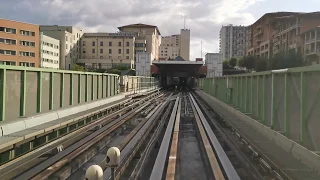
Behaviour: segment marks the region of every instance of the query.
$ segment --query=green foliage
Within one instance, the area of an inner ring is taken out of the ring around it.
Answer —
[[[223,63],[223,69],[228,69],[229,67],[229,61],[228,60],[224,60]]]
[[[238,66],[241,67],[245,67],[244,62],[246,61],[243,59],[247,58],[245,56],[239,59],[238,60]]]
[[[72,71],[85,71],[84,67],[77,64],[73,64],[71,68]]]
[[[303,66],[303,58],[301,54],[301,53],[294,51],[296,50],[291,49],[286,52],[282,52],[284,51],[275,54],[270,60],[269,69],[280,69],[296,67]]]
[[[234,67],[237,65],[237,58],[233,57],[229,60],[229,66],[233,68]]]
[[[120,75],[121,73],[121,71],[117,69],[110,69],[106,71],[108,72],[107,73],[113,74],[117,74]]]
[[[257,58],[255,63],[255,67],[254,68],[257,72],[264,71],[268,70],[268,59],[264,58]]]

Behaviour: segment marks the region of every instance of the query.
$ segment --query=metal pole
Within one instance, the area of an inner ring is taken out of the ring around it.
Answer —
[[[114,180],[115,178],[115,168],[111,168],[111,180]]]

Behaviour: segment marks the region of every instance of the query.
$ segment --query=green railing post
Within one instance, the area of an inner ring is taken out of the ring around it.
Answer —
[[[100,75],[97,75],[97,79],[96,77],[97,81],[97,88],[96,95],[97,93],[96,98],[97,99],[99,99],[99,81],[100,77],[99,79]]]
[[[0,108],[1,117],[0,121],[3,121],[5,119],[6,111],[6,97],[5,99],[6,95],[6,78],[7,72],[6,74],[6,69],[2,69],[0,72],[1,72],[1,80],[0,78],[1,82],[1,110]]]
[[[89,95],[88,87],[89,89],[89,85],[88,82],[89,84],[88,76],[90,75],[86,74],[85,75],[85,79],[86,77],[85,82],[85,102],[88,102],[89,98],[89,97],[88,93]]]
[[[288,117],[289,113],[288,114],[289,107],[289,97],[288,80],[288,73],[285,73],[284,86],[284,118],[285,124],[284,122],[285,128],[285,134],[288,138],[289,134],[289,119]]]
[[[22,70],[22,74],[21,83],[22,81],[21,89],[20,104],[20,116],[25,116],[26,102],[26,82],[27,72],[25,69],[23,72]]]
[[[82,85],[81,80],[81,74],[78,74],[78,104],[82,103],[81,102],[81,83]]]
[[[257,120],[261,120],[259,116],[260,112],[259,114],[260,107],[259,100],[259,82],[260,76],[257,76],[256,83],[257,84],[256,89],[256,108],[257,106],[256,111],[256,117],[259,119]]]
[[[40,113],[42,109],[42,71],[40,71],[36,74],[38,75],[37,79],[38,77],[37,90],[37,113]]]
[[[92,76],[91,80],[92,78],[91,89],[92,87],[91,94],[91,100],[94,100],[94,75],[92,75]]]
[[[104,78],[106,76],[102,75],[101,85],[102,91],[102,95],[101,95],[103,99],[104,97],[104,93],[105,95],[104,90],[104,85],[105,87]]]
[[[53,110],[53,106],[54,102],[53,103],[54,99],[53,100],[54,96],[54,72],[51,72],[50,75],[50,83],[49,98],[49,110]]]
[[[266,116],[266,98],[267,94],[266,87],[266,79],[267,75],[263,75],[263,85],[262,89],[263,93],[262,92],[263,97],[262,102],[263,100],[262,105],[262,121],[264,125],[266,122],[267,117]]]
[[[253,116],[254,113],[253,106],[254,108],[253,103],[253,76],[250,76],[251,81],[250,94],[250,107],[251,105],[250,110],[250,112]]]
[[[275,120],[275,109],[276,111],[275,106],[276,108],[275,103],[275,88],[276,90],[275,85],[275,75],[273,72],[271,75],[272,80],[271,78],[271,84],[272,82],[271,87],[272,88],[271,91],[272,89],[271,96],[271,126],[272,130],[274,128]]]
[[[71,72],[70,77],[70,99],[68,100],[70,100],[69,104],[72,105],[73,105],[73,75]]]
[[[304,143],[306,127],[307,124],[306,123],[305,113],[306,105],[306,101],[305,84],[305,73],[303,72],[301,72],[300,86],[301,103],[300,104],[300,115],[301,129],[300,140],[302,144]]]
[[[60,89],[60,108],[62,108],[64,104],[64,75],[66,74],[62,73],[61,74]]]

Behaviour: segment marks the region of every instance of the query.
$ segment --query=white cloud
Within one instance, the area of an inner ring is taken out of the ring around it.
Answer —
[[[249,13],[244,12],[248,7],[262,0],[201,0],[197,1],[191,0],[89,0],[20,0],[17,4],[17,0],[2,2],[0,9],[0,17],[41,24],[73,25],[88,32],[99,32],[104,31],[113,32],[117,31],[118,26],[135,23],[143,23],[157,25],[163,35],[178,34],[184,23],[183,15],[187,15],[186,27],[191,30],[191,61],[200,56],[200,42],[203,41],[203,58],[206,52],[218,52],[219,32],[222,25],[230,24],[241,25],[247,25],[254,22],[255,18]]]

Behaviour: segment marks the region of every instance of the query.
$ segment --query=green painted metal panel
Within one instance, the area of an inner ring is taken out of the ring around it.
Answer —
[[[259,112],[260,106],[259,100],[259,96],[261,96],[259,93],[259,87],[260,83],[259,85],[260,76],[257,76],[256,83],[256,118],[257,116],[258,120],[261,120]]]
[[[301,125],[300,136],[300,140],[302,144],[304,143],[306,135],[305,134],[307,125],[306,118],[306,89],[305,76],[305,72],[301,72],[300,75],[300,97],[301,102],[300,105],[300,121]]]
[[[88,76],[90,75],[86,74],[85,79],[86,77],[85,82],[85,102],[88,102],[89,92],[88,93],[89,89],[88,91],[89,86],[88,82],[89,80],[88,79],[89,77]]]
[[[100,78],[99,79],[100,75],[97,75],[96,78],[97,83],[96,87],[97,85],[96,90],[96,99],[99,99],[99,88],[100,80],[99,82]]]
[[[105,81],[104,83],[105,79],[105,77],[106,76],[102,75],[101,86],[102,92],[102,96],[101,94],[102,98],[105,98]]]
[[[69,100],[70,100],[69,104],[72,105],[73,105],[73,74],[70,74],[70,93],[69,97],[70,95]]]
[[[60,108],[64,107],[64,77],[65,79],[64,75],[66,74],[63,73],[59,75],[61,76],[60,79]]]
[[[95,92],[94,83],[94,79],[95,75],[92,75],[91,78],[92,78],[91,85],[91,100],[94,100],[94,90]]]
[[[82,95],[81,90],[81,83],[82,85],[81,81],[82,83],[81,74],[76,75],[78,76],[78,104],[82,103],[81,102],[81,93]]]
[[[37,113],[40,113],[41,112],[42,104],[42,71],[40,71],[39,73],[38,71],[38,76],[37,91]]]
[[[52,71],[50,74],[50,83],[49,87],[50,85],[49,96],[49,110],[53,110],[54,100],[54,74]]]
[[[285,74],[284,85],[284,118],[285,124],[284,122],[285,126],[285,135],[288,136],[289,136],[290,132],[289,131],[290,127],[289,129],[289,111],[288,113],[289,107],[289,96],[290,98],[289,92],[290,92],[288,88],[289,88],[288,86],[289,82],[288,78],[289,74],[287,73]]]
[[[1,115],[0,117],[0,121],[3,121],[5,119],[6,113],[6,98],[5,100],[6,96],[6,78],[7,72],[6,74],[6,69],[2,69],[1,71],[0,69],[0,79],[1,83],[0,81],[1,94],[0,99],[1,97],[0,101],[1,99],[0,110]]]
[[[27,76],[27,72],[25,69],[22,73],[21,82],[21,88],[20,103],[20,116],[25,116],[26,106],[26,90]]]

